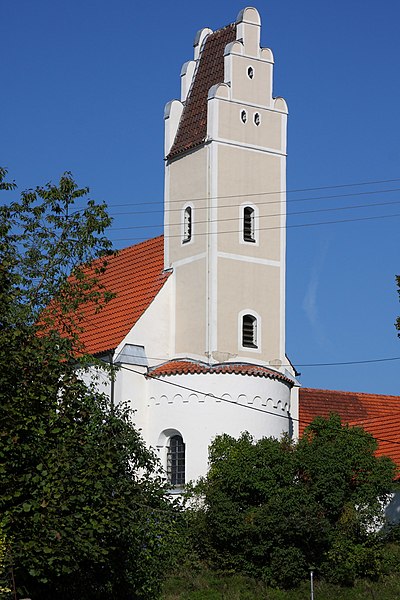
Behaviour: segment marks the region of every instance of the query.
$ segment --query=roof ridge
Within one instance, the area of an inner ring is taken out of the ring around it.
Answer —
[[[212,365],[195,359],[182,358],[178,359],[171,359],[163,363],[149,369],[147,377],[151,377],[192,374],[208,374],[210,375],[221,374],[249,375],[253,376],[268,377],[274,379],[278,379],[284,382],[292,385],[293,381],[284,374],[264,366],[251,363],[240,362],[234,363],[216,363]]]
[[[116,251],[120,253],[121,253],[130,249],[139,247],[140,246],[150,242],[154,242],[159,239],[164,237],[164,234],[160,234],[160,235],[150,238],[141,241],[126,247],[122,248]]]
[[[190,87],[183,105],[183,109],[174,139],[165,159],[170,160],[204,144],[207,136],[207,115],[208,93],[211,87],[224,82],[224,53],[225,47],[236,39],[236,23],[232,23],[205,36],[202,43]]]
[[[302,387],[299,389],[305,391],[320,392],[337,393],[345,395],[370,396],[368,397],[375,396],[390,398],[395,398],[400,400],[400,395],[386,394],[377,393],[371,392],[358,392],[342,390],[335,390],[323,388]]]
[[[210,364],[204,361],[202,361],[198,359],[194,359],[187,357],[178,357],[174,358],[170,358],[154,366],[149,368],[151,370],[158,369],[156,368],[162,367],[170,363],[181,362],[191,363],[196,364],[203,365],[207,367],[208,367],[212,366]]]
[[[204,38],[206,39],[209,36],[219,33],[229,28],[236,27],[237,23],[234,21],[226,25],[215,30],[211,30],[211,33],[207,34],[208,35]]]
[[[216,368],[234,366],[246,366],[264,369],[279,373],[280,372],[268,365],[261,365],[257,363],[245,361],[228,361],[216,363],[209,363],[205,361],[198,359],[187,357],[177,357],[175,358],[171,358],[151,368],[155,369],[173,362],[186,362],[195,364],[202,365],[209,368]]]

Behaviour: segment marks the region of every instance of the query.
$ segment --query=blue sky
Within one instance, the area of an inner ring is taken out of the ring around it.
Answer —
[[[398,0],[356,0],[327,3],[316,0],[255,3],[262,17],[262,45],[272,48],[275,56],[274,95],[285,97],[289,105],[287,190],[304,190],[288,193],[288,207],[289,215],[287,258],[287,352],[302,374],[300,380],[304,386],[394,394],[399,394],[400,360],[356,365],[317,367],[308,364],[362,361],[400,356],[400,343],[393,324],[400,311],[394,277],[400,270],[400,93],[398,61],[400,54],[400,5]],[[0,48],[2,59],[0,162],[23,189],[57,179],[66,170],[71,170],[80,185],[89,185],[93,199],[106,200],[115,219],[110,235],[118,248],[161,233],[163,186],[163,109],[166,102],[179,96],[179,76],[182,63],[191,58],[195,31],[206,26],[216,29],[234,20],[244,4],[235,0],[224,1],[136,3],[131,0],[13,0],[3,1],[0,29]],[[347,222],[322,224],[320,222],[352,220]],[[336,187],[357,183],[369,185]]]

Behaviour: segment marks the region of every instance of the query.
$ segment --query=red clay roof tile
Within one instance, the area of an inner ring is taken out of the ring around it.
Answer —
[[[99,354],[116,348],[152,302],[164,284],[169,274],[163,272],[164,265],[163,246],[163,235],[119,251],[117,255],[107,258],[108,265],[105,273],[100,276],[100,280],[107,290],[115,293],[116,297],[106,304],[100,312],[96,313],[94,305],[88,305],[83,308],[84,318],[82,325],[84,330],[80,335],[80,340],[89,354]]]
[[[327,417],[332,413],[339,414],[343,422],[352,425],[361,426],[378,440],[377,456],[386,455],[392,458],[400,469],[400,396],[395,396],[305,388],[299,388],[299,436],[303,434],[305,427],[317,416]]]
[[[230,374],[249,375],[281,380],[293,386],[293,381],[281,373],[265,367],[257,365],[245,363],[223,363],[210,365],[206,363],[196,361],[192,361],[188,359],[175,359],[167,362],[151,369],[148,375],[150,377],[158,377],[174,375],[199,374]]]
[[[172,158],[201,144],[205,141],[207,133],[207,104],[208,92],[213,85],[224,82],[224,52],[226,45],[236,40],[236,24],[232,24],[208,35],[205,39],[189,93],[184,106],[176,136],[167,158]]]

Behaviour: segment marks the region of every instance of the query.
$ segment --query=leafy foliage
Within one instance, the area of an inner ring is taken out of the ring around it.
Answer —
[[[110,245],[103,232],[110,222],[104,207],[89,200],[84,208],[71,212],[75,200],[85,198],[87,190],[78,189],[70,174],[64,174],[58,186],[49,185],[22,194],[21,200],[0,208],[0,488],[0,514],[10,550],[9,557],[17,592],[33,599],[73,598],[88,599],[155,599],[158,595],[162,577],[173,556],[171,549],[177,536],[178,510],[167,498],[155,455],[146,449],[140,435],[132,425],[132,416],[125,406],[111,407],[107,398],[99,394],[95,384],[87,385],[80,376],[89,357],[83,357],[79,339],[81,307],[90,302],[98,309],[112,296],[99,285],[98,274],[105,267]]]
[[[3,532],[3,526],[0,522],[0,598],[8,598],[12,589],[7,586],[8,578],[7,541],[4,533]]]
[[[105,203],[97,204],[90,198],[82,208],[73,210],[75,203],[84,200],[89,192],[87,188],[79,189],[70,173],[65,173],[57,186],[51,184],[22,192],[20,200],[0,207],[0,216],[1,298],[8,310],[2,309],[1,319],[4,324],[40,326],[47,332],[52,327],[73,337],[76,346],[83,306],[91,302],[99,311],[103,304],[112,298],[112,294],[103,288],[98,277],[107,266],[106,256],[111,253],[111,243],[103,233],[112,221],[107,214]],[[0,175],[4,179],[4,168]],[[3,183],[6,190],[10,186]]]
[[[246,432],[237,440],[227,435],[220,436],[212,443],[209,474],[198,485],[196,492],[202,499],[198,509],[193,511],[193,536],[199,552],[214,565],[263,579],[269,585],[288,587],[295,585],[307,577],[311,565],[329,580],[350,585],[357,576],[377,576],[381,568],[379,535],[374,533],[383,502],[390,492],[395,467],[389,458],[375,458],[376,441],[362,429],[342,426],[339,417],[333,415],[327,420],[318,418],[310,425],[297,446],[285,437],[281,440],[266,438],[256,442]]]

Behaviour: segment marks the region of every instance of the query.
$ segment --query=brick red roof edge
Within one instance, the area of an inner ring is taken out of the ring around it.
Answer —
[[[205,38],[191,86],[183,110],[175,139],[166,159],[171,159],[200,145],[206,140],[207,132],[207,104],[208,92],[213,85],[224,82],[224,52],[226,45],[236,40],[236,23],[229,25],[210,34]]]
[[[149,370],[148,377],[158,377],[175,375],[198,374],[225,374],[248,375],[259,377],[263,377],[279,380],[293,386],[293,381],[288,377],[281,373],[263,366],[246,363],[220,363],[211,365],[198,361],[194,361],[186,359],[176,359],[164,363]]]
[[[328,417],[332,412],[340,415],[342,422],[355,426],[360,426],[376,438],[378,443],[377,456],[389,456],[396,464],[399,471],[400,469],[400,396],[353,392],[306,388],[299,388],[299,435],[301,436],[309,423],[317,416]],[[400,477],[400,470],[397,477]]]

